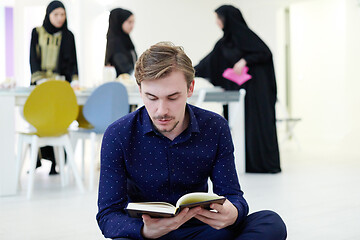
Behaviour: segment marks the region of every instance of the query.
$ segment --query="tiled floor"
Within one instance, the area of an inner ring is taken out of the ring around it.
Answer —
[[[321,239],[332,240],[353,240],[360,239],[360,153],[332,149],[316,147],[316,151],[310,147],[303,146],[299,149],[293,144],[289,143],[281,146],[282,173],[274,175],[254,174],[240,174],[240,182],[250,206],[251,212],[263,209],[271,209],[279,213],[287,224],[289,240],[317,240]],[[18,196],[0,198],[0,239],[9,240],[39,240],[44,239],[63,240],[84,239],[88,240],[103,239],[95,221],[97,195],[95,191],[79,194],[73,181],[69,187],[61,188],[59,176],[47,176],[48,166],[45,160],[43,169],[38,169],[34,194],[32,200],[26,200],[26,174],[23,175],[22,182],[23,188]]]

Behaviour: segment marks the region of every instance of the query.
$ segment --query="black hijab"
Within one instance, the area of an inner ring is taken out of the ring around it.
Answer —
[[[61,1],[53,1],[47,6],[46,13],[43,23],[43,26],[48,33],[53,34],[60,31],[68,30],[67,27],[67,19],[65,19],[65,21],[62,27],[61,28],[57,28],[51,24],[49,16],[52,11],[58,8],[63,8],[65,11],[65,8]]]
[[[247,25],[239,9],[233,6],[229,5],[224,5],[214,10],[218,15],[222,21],[224,26],[223,29],[224,34],[222,40],[224,45],[230,47],[235,48],[241,52],[247,52],[270,51],[266,45]]]
[[[109,27],[107,35],[107,40],[114,38],[120,38],[122,42],[128,50],[129,49],[134,49],[134,46],[130,38],[129,34],[125,33],[122,28],[123,23],[132,15],[134,15],[130,11],[123,9],[119,8],[115,8],[117,9],[113,9],[110,13],[109,20]]]
[[[109,22],[109,26],[107,34],[107,44],[106,51],[105,64],[111,63],[111,59],[115,54],[120,52],[132,58],[131,55],[131,50],[135,50],[134,46],[129,35],[123,31],[122,26],[123,24],[133,13],[127,10],[121,8],[117,8],[110,11]]]
[[[62,2],[58,1],[53,1],[48,4],[46,11],[46,14],[43,22],[43,26],[48,33],[52,34],[56,33],[60,31],[62,32],[62,38],[60,48],[58,64],[58,69],[56,70],[60,75],[64,75],[67,81],[72,82],[72,76],[78,74],[76,52],[74,36],[68,29],[67,24],[67,18],[61,28],[57,28],[51,24],[49,16],[53,10],[59,8],[63,8],[65,11],[65,7]]]

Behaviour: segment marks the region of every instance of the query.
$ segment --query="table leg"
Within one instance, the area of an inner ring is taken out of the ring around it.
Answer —
[[[4,196],[15,195],[17,190],[16,172],[15,155],[15,96],[0,96],[0,110],[1,114],[0,121],[0,197]]]

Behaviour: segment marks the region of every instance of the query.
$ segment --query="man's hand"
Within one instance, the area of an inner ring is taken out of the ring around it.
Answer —
[[[243,69],[246,65],[247,64],[246,60],[242,58],[243,59],[241,59],[233,66],[233,70],[234,70],[236,74],[241,75]]]
[[[226,200],[223,205],[217,204],[212,204],[210,207],[218,212],[210,211],[205,209],[201,209],[195,217],[196,218],[201,221],[205,223],[218,230],[234,224],[238,216],[238,211],[236,207],[228,200]]]
[[[191,209],[187,208],[186,208],[181,211],[177,216],[170,218],[152,218],[148,215],[142,215],[142,220],[143,218],[144,225],[142,229],[142,233],[143,237],[151,239],[158,238],[178,228],[183,224],[196,215],[202,209],[199,207]]]

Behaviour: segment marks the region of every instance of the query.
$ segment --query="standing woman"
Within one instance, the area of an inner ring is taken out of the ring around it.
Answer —
[[[133,29],[135,21],[135,16],[129,11],[121,8],[117,8],[110,11],[109,22],[109,26],[107,34],[107,42],[105,60],[105,66],[115,66],[117,77],[121,74],[126,73],[131,74],[134,69],[134,65],[137,59],[135,48],[133,44],[129,35]]]
[[[32,32],[30,51],[31,85],[36,85],[39,80],[43,80],[61,77],[70,82],[78,79],[78,72],[75,42],[73,33],[67,28],[67,23],[65,7],[60,1],[53,1],[47,6],[45,18],[42,26],[34,28]],[[56,174],[55,166],[56,166],[53,148],[49,146],[40,148],[40,152],[41,156],[38,159],[38,166],[42,165],[41,164],[39,159],[42,158],[52,161],[52,164],[50,174]]]
[[[196,76],[209,79],[214,85],[222,87],[227,90],[238,90],[240,86],[222,77],[222,74],[226,68],[233,68],[236,73],[240,74],[246,65],[249,69],[248,73],[253,77],[240,87],[246,88],[245,107],[246,172],[263,173],[276,173],[281,171],[276,128],[275,109],[276,95],[277,93],[275,75],[272,57],[272,53],[267,46],[253,31],[249,29],[239,9],[229,5],[224,5],[215,10],[217,17],[217,24],[224,32],[223,36],[216,44],[214,48],[195,68],[196,72]],[[227,116],[226,109],[224,109],[224,115]]]
[[[43,79],[55,78],[58,76],[64,76],[66,81],[70,82],[78,79],[78,72],[76,52],[74,36],[72,32],[68,30],[65,7],[60,1],[53,1],[47,6],[45,18],[42,26],[34,28],[32,32],[30,51],[31,83],[32,85],[36,84],[36,81]]]

